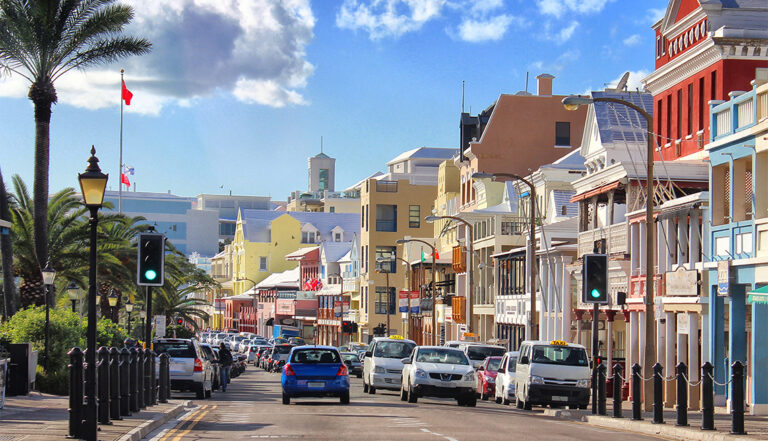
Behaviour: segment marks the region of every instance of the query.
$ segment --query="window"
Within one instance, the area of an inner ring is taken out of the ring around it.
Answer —
[[[657,102],[657,108],[655,120],[656,120],[657,145],[660,146],[662,145],[662,114],[663,102],[661,98]]]
[[[693,84],[688,84],[688,102],[687,115],[688,119],[687,124],[687,134],[691,135],[693,132],[693,106],[694,108],[693,93],[694,88]]]
[[[420,205],[409,205],[409,228],[420,228]]]
[[[334,233],[334,242],[341,242],[342,240],[342,234],[340,233]]]
[[[329,211],[331,212],[329,213],[335,213],[335,207],[331,206],[333,207],[330,207]]]
[[[671,94],[667,96],[666,122],[666,131],[665,135],[666,137],[665,143],[669,143],[670,139],[668,139],[672,137],[671,127],[672,113],[672,101],[671,103],[672,98]]]
[[[397,193],[397,181],[376,181],[376,192],[384,192]]]
[[[268,271],[267,264],[267,257],[262,257],[259,257],[259,271],[264,272]]]
[[[390,205],[376,204],[376,231],[383,232],[397,232],[397,205]]]
[[[365,226],[365,206],[361,206],[361,228],[364,228]]]
[[[676,122],[676,139],[682,139],[682,107],[683,103],[682,96],[682,90],[677,90],[677,108],[676,117],[677,115]]]
[[[301,243],[305,243],[308,244],[312,243],[316,243],[316,233],[314,232],[302,232],[302,238]]]
[[[705,107],[706,103],[704,86],[705,80],[703,76],[699,80],[699,97],[698,120],[698,129],[703,130],[705,126]]]
[[[233,236],[235,233],[236,228],[236,224],[232,223],[221,223],[220,226],[220,235],[225,236]]]
[[[376,295],[375,314],[387,314],[387,287],[376,287]],[[395,288],[390,286],[389,291],[389,314],[395,314],[397,304],[395,294]]]
[[[366,218],[365,226],[365,230],[368,231],[369,231],[369,225],[370,221],[369,212],[369,205],[366,205],[365,208],[365,220]]]
[[[556,135],[555,146],[565,146],[570,147],[571,143],[570,136],[570,122],[556,122]]]
[[[395,256],[396,251],[396,247],[390,246],[377,246],[375,250],[376,268],[384,272],[395,273],[397,268]],[[379,260],[389,260],[386,262],[382,262]]]
[[[717,71],[713,71],[711,74],[710,95],[710,100],[717,100]]]
[[[325,190],[329,189],[329,170],[327,169],[320,169],[319,176],[319,190]]]

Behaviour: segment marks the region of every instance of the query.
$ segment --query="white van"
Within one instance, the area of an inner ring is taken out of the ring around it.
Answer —
[[[516,367],[515,382],[515,402],[517,407],[530,410],[532,405],[547,405],[555,407],[568,406],[572,408],[587,409],[590,397],[590,378],[591,374],[589,358],[584,346],[563,341],[556,340],[551,342],[539,341],[525,341],[521,343]]]
[[[377,388],[400,391],[403,366],[402,359],[409,357],[416,346],[414,341],[405,339],[401,336],[394,335],[389,337],[377,337],[372,340],[364,355],[363,363],[363,391],[374,395]]]

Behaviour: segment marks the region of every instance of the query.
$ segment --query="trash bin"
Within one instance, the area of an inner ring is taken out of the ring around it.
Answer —
[[[7,380],[7,368],[9,359],[5,358],[0,358],[0,409],[3,409],[4,407],[5,392]]]
[[[35,379],[38,351],[33,351],[30,343],[21,343],[17,344],[8,344],[7,349],[10,353],[10,361],[8,364],[8,382],[6,392],[9,396],[27,395],[31,391],[31,386]]]

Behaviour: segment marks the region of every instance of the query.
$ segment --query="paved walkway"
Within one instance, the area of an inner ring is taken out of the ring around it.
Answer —
[[[68,433],[68,397],[55,396],[33,392],[27,396],[15,397],[6,397],[5,409],[0,409],[0,440],[5,441],[46,441],[51,440],[62,441]],[[125,417],[121,420],[113,421],[113,424],[100,426],[99,439],[109,441],[123,440],[121,441],[138,440],[183,411],[187,401],[169,400],[168,404],[160,404],[149,407],[130,417]]]

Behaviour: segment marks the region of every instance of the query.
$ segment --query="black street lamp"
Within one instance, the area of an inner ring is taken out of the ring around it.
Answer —
[[[118,298],[116,290],[112,288],[107,298],[110,309],[110,318],[116,325],[118,321],[117,317],[116,308],[118,302]]]
[[[46,308],[45,327],[45,334],[44,351],[45,363],[44,367],[47,374],[49,371],[49,326],[50,322],[49,317],[50,303],[51,305],[50,292],[54,284],[56,272],[51,265],[50,261],[48,261],[44,269],[41,270],[45,293],[45,304]]]
[[[134,304],[130,302],[130,299],[125,305],[125,309],[127,313],[127,332],[130,337],[131,331],[131,312],[133,311],[134,305]]]
[[[67,288],[68,297],[72,304],[72,312],[76,312],[76,303],[82,299],[82,290],[75,282],[71,282]]]
[[[146,341],[146,330],[145,325],[146,315],[146,311],[143,309],[139,311],[139,315],[141,320],[141,328],[142,332],[140,333],[142,337],[142,340]]]
[[[84,202],[90,213],[89,223],[90,229],[89,283],[87,331],[87,351],[86,362],[88,366],[86,380],[86,420],[83,432],[84,437],[89,441],[97,441],[96,363],[96,332],[97,264],[97,239],[98,211],[102,205],[108,179],[108,175],[101,172],[98,164],[99,160],[95,155],[95,149],[92,145],[91,153],[85,173],[81,173],[78,177]]]

